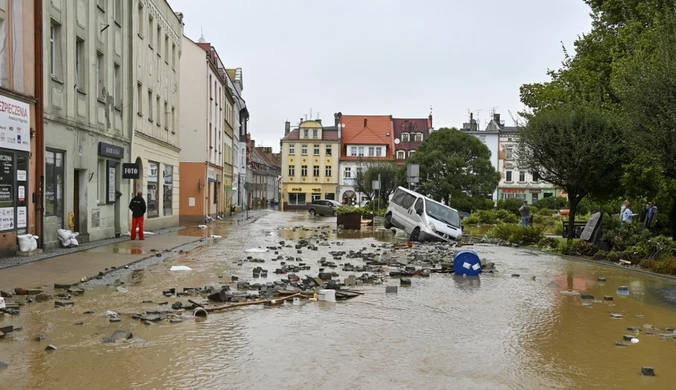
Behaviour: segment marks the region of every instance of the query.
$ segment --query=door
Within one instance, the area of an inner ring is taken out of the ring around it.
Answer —
[[[73,173],[73,182],[74,186],[73,191],[73,205],[72,209],[74,214],[73,218],[72,227],[71,227],[73,232],[80,232],[80,178],[80,171],[76,169]]]
[[[424,200],[420,196],[416,201],[412,207],[408,211],[410,222],[410,230],[411,232],[416,228],[420,228],[422,231],[423,222],[420,214],[417,214],[420,212],[421,214],[424,213]]]

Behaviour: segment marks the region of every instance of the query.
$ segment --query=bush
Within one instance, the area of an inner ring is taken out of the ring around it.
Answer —
[[[623,251],[642,242],[647,242],[651,237],[651,233],[638,224],[621,224],[616,228],[606,229],[604,226],[604,233],[602,239],[610,244],[614,250]]]
[[[521,245],[532,245],[540,242],[544,237],[542,233],[542,229],[540,227],[532,226],[524,226],[509,224],[501,224],[496,226],[488,232],[488,237],[498,238],[513,243],[517,243]]]
[[[593,259],[596,260],[606,260],[608,256],[608,252],[599,250],[593,255]]]
[[[594,247],[591,243],[581,240],[575,240],[571,244],[566,247],[567,252],[563,254],[569,255],[578,256],[591,256],[598,252],[598,249]]]
[[[533,203],[532,207],[542,210],[543,209],[548,209],[559,210],[567,207],[568,201],[565,197],[556,197],[552,196],[550,197],[543,198]]]
[[[670,275],[676,275],[676,256],[664,256],[658,259],[648,259],[642,260],[639,264],[641,268],[647,269],[653,272]]]
[[[513,214],[506,210],[480,210],[474,212],[468,217],[463,220],[463,223],[467,225],[483,224],[492,225],[500,223],[514,224],[519,222],[519,218]]]
[[[362,213],[362,209],[357,207],[345,205],[341,205],[336,209],[336,213],[339,215],[354,213],[359,212],[357,213]]]
[[[500,222],[511,224],[519,223],[519,217],[518,217],[509,211],[507,210],[502,209],[500,210],[495,211],[497,220]]]
[[[500,210],[507,210],[511,212],[516,216],[520,216],[519,208],[523,205],[523,200],[515,198],[508,198],[510,199],[499,200],[497,203],[497,208]]]
[[[555,238],[549,237],[543,237],[538,243],[538,247],[542,249],[550,249],[554,250],[558,249],[560,242],[560,241]]]
[[[534,215],[538,215],[550,217],[555,216],[553,215],[558,214],[558,211],[553,209],[547,208],[543,208],[539,209],[535,209],[534,211]]]

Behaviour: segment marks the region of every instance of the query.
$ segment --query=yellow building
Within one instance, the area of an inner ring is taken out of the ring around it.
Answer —
[[[323,127],[320,120],[307,120],[301,122],[296,130],[290,131],[290,124],[287,120],[285,127],[285,136],[281,141],[282,169],[282,195],[281,204],[282,210],[303,210],[315,199],[336,199],[339,174],[338,167],[340,155],[340,130],[335,127]]]

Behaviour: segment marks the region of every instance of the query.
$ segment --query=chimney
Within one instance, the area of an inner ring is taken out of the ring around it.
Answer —
[[[250,140],[250,146],[251,148],[255,148],[255,142],[252,138],[252,140]]]
[[[291,122],[287,121],[285,123],[285,136],[287,136],[290,132],[290,123]]]
[[[368,127],[367,126],[368,119],[366,118],[364,118],[364,128]]]
[[[342,134],[342,127],[341,125],[342,113],[340,112],[334,114],[334,124],[337,129],[338,133],[338,139],[341,140]]]
[[[322,124],[322,120],[320,118],[316,118],[318,119],[314,119],[321,125]]]
[[[470,113],[470,124],[473,123],[473,113]]]
[[[432,121],[433,117],[431,113],[430,114],[428,118],[429,120],[428,124],[428,128],[433,128],[433,119]]]

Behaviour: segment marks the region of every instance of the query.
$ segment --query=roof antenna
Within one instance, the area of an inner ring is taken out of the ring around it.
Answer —
[[[433,108],[431,104],[430,107],[430,112],[429,116],[432,116],[433,110]]]
[[[198,41],[200,43],[204,43],[205,41],[205,39],[203,33],[203,29],[201,25],[200,29],[201,31],[201,35]]]

